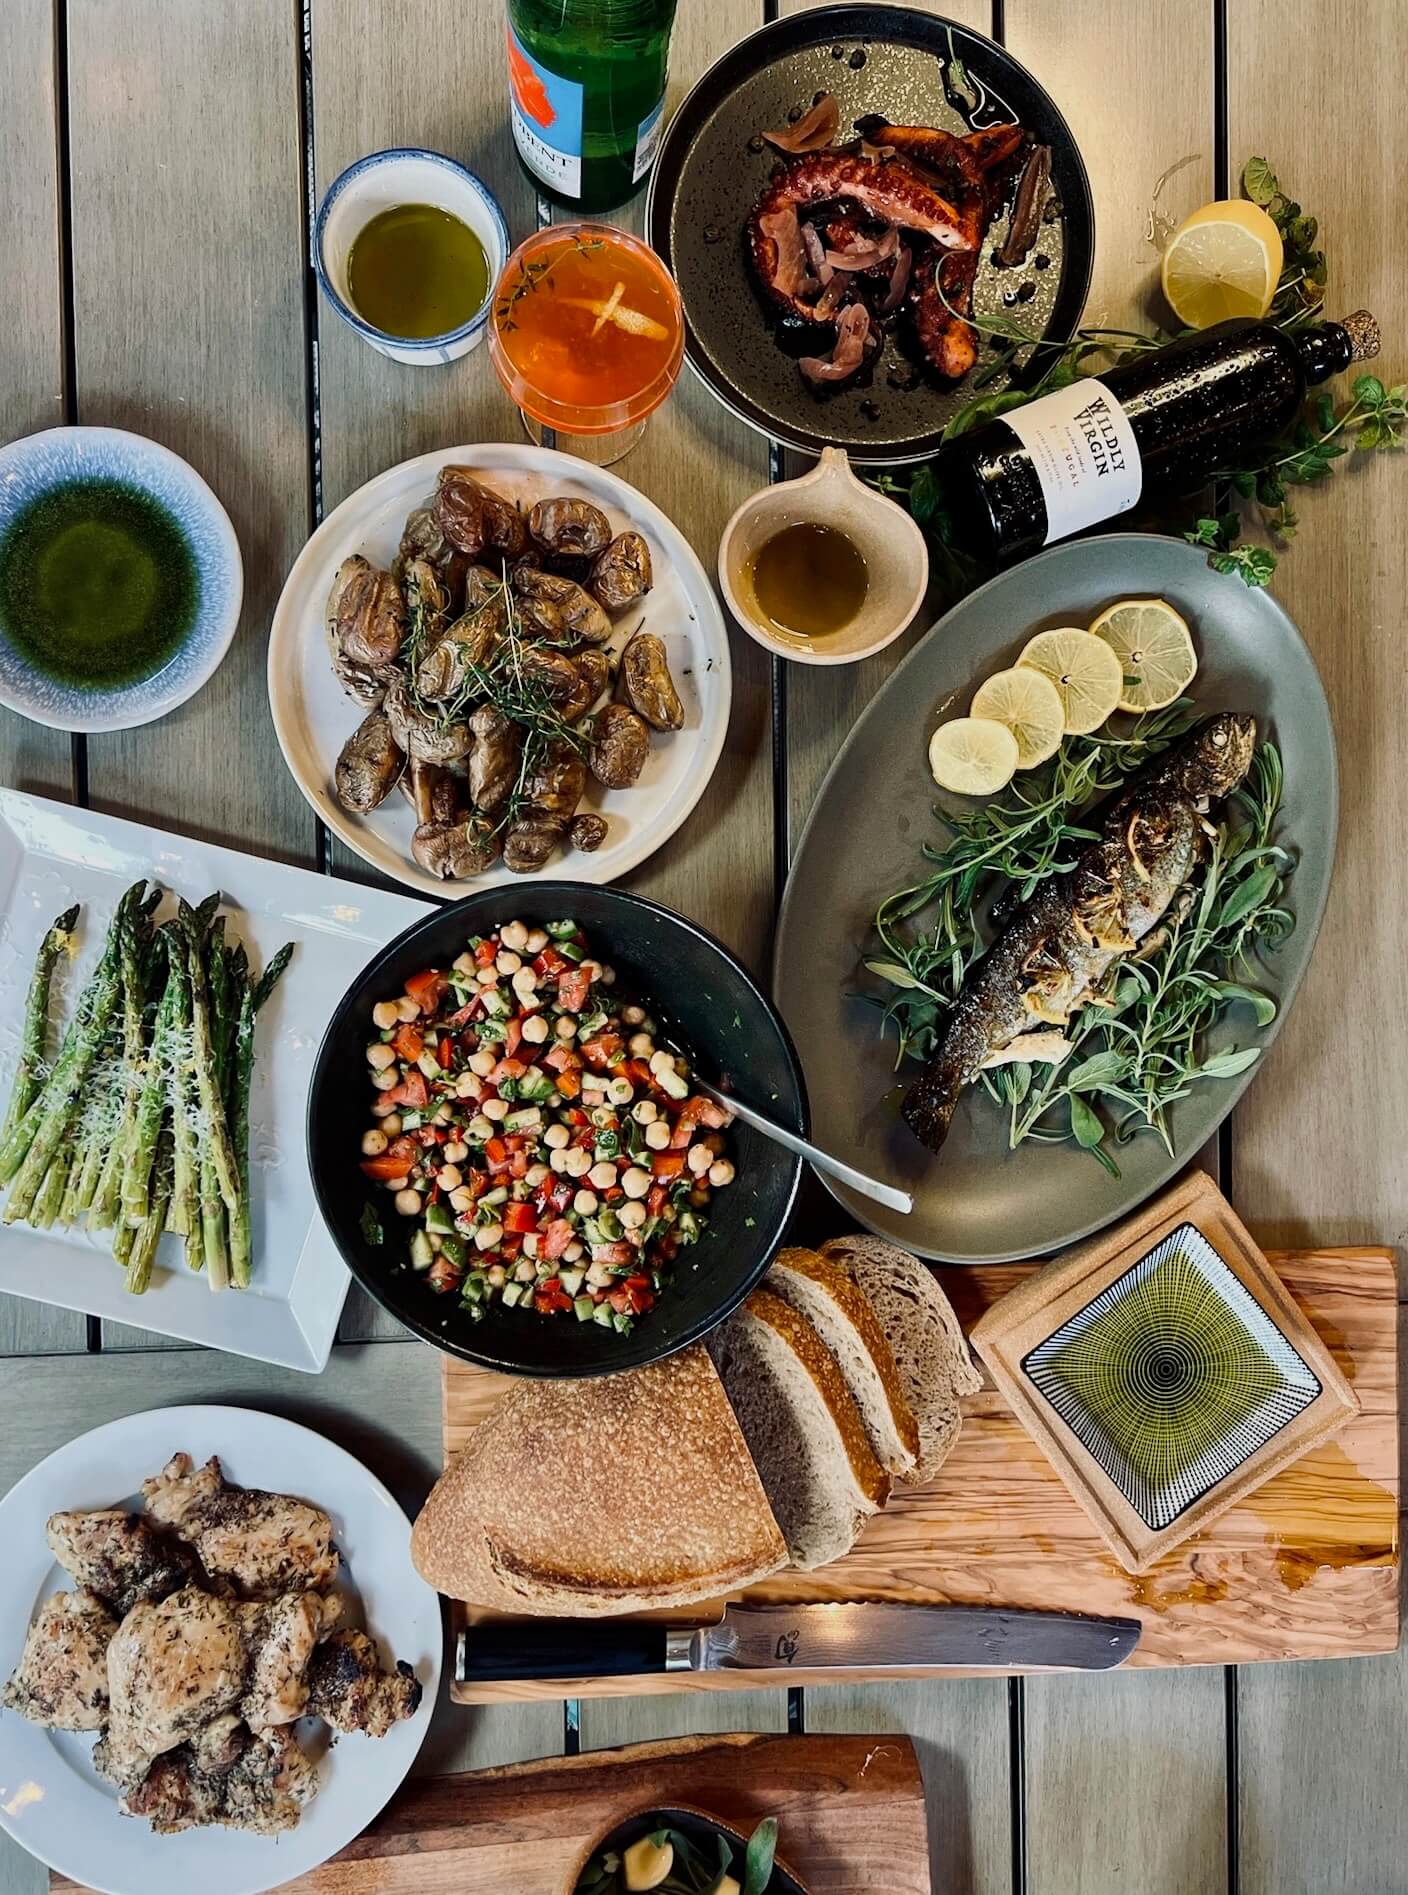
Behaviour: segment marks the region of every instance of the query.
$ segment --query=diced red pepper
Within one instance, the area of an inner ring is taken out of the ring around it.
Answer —
[[[556,1089],[562,1098],[573,1098],[580,1095],[582,1084],[580,1072],[572,1069],[566,1069],[559,1073],[555,1081]]]
[[[534,1306],[540,1313],[549,1314],[562,1312],[572,1308],[572,1298],[567,1294],[558,1278],[554,1277],[548,1279],[534,1291]]]
[[[533,1201],[539,1214],[540,1222],[546,1217],[558,1215],[566,1210],[572,1201],[575,1187],[573,1181],[562,1178],[539,1186],[534,1195]]]
[[[474,950],[474,958],[477,965],[482,968],[492,965],[496,958],[498,950],[496,941],[490,937],[480,941]]]
[[[623,1042],[618,1034],[603,1032],[581,1043],[581,1051],[584,1059],[597,1070],[608,1069],[623,1051]]]
[[[497,1170],[507,1165],[510,1153],[504,1138],[495,1136],[486,1141],[485,1154],[491,1168]]]
[[[409,1063],[414,1064],[420,1057],[424,1049],[424,1038],[415,1026],[402,1022],[397,1028],[391,1040],[392,1047],[401,1058]]]
[[[464,1267],[453,1262],[441,1252],[436,1257],[429,1270],[427,1279],[429,1288],[438,1293],[447,1293],[459,1287],[464,1275]]]
[[[683,1151],[671,1149],[652,1153],[652,1172],[655,1178],[661,1180],[673,1179],[680,1176],[685,1166],[686,1156]]]
[[[682,1107],[672,1132],[671,1145],[674,1149],[685,1149],[691,1144],[694,1131],[703,1120],[705,1110],[712,1103],[699,1095],[688,1099]]]
[[[507,1057],[511,1058],[517,1053],[523,1038],[523,1030],[522,1021],[517,1017],[513,1017],[507,1022],[506,1029],[505,1052]]]
[[[590,1126],[590,1117],[582,1108],[574,1107],[566,1111],[565,1117],[572,1126],[579,1128],[584,1128]]]
[[[527,1069],[523,1062],[515,1058],[508,1057],[500,1060],[489,1076],[489,1082],[496,1088],[500,1087],[506,1078],[521,1078]]]
[[[389,1152],[362,1160],[360,1167],[366,1177],[379,1182],[389,1182],[406,1174],[412,1161]]]
[[[457,1031],[463,1028],[474,1018],[479,1006],[478,999],[474,997],[449,1018],[445,1024],[449,1028]]]
[[[559,1007],[573,1013],[579,1013],[586,1004],[591,985],[590,974],[578,967],[573,967],[559,977],[557,996]]]
[[[453,1037],[447,1033],[440,1036],[437,1049],[437,1060],[442,1070],[447,1071],[451,1068],[454,1057],[455,1043]]]
[[[620,1313],[635,1315],[644,1313],[654,1306],[655,1294],[647,1278],[633,1275],[608,1293],[608,1300],[612,1307]]]
[[[634,1252],[632,1247],[623,1241],[595,1244],[591,1248],[591,1259],[593,1263],[613,1267],[630,1263],[634,1260]]]
[[[525,1151],[531,1143],[526,1134],[514,1133],[506,1136],[505,1143],[510,1153]]]
[[[406,992],[420,1007],[423,1013],[433,1014],[448,987],[448,983],[443,974],[434,968],[423,971],[409,978],[405,984]]]
[[[651,1073],[647,1061],[639,1059],[630,1059],[624,1064],[623,1073],[637,1087],[643,1086],[655,1090],[659,1090],[654,1077]]]
[[[522,1151],[516,1151],[510,1156],[509,1167],[510,1176],[515,1179],[524,1179],[531,1167],[529,1153]]]
[[[573,1226],[564,1218],[558,1217],[551,1222],[539,1233],[538,1256],[547,1261],[555,1261],[561,1257],[574,1240]]]
[[[542,1064],[557,1073],[580,1067],[581,1061],[580,1055],[571,1047],[559,1041],[549,1048],[542,1056]]]
[[[668,1196],[665,1186],[661,1183],[651,1186],[647,1196],[647,1212],[649,1217],[657,1217],[661,1215],[667,1206]]]
[[[537,1231],[537,1217],[533,1205],[529,1202],[511,1201],[503,1207],[503,1226],[506,1231],[522,1234]]]
[[[569,960],[554,947],[548,946],[534,960],[532,964],[535,972],[541,978],[559,974],[570,966]]]
[[[516,1259],[520,1252],[523,1240],[521,1236],[506,1233],[501,1239],[497,1248],[500,1256],[505,1260]]]

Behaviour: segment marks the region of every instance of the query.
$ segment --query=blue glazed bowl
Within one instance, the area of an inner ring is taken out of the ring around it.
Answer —
[[[60,730],[89,733],[127,729],[156,720],[188,700],[212,676],[226,654],[238,624],[243,592],[242,561],[232,523],[211,489],[183,459],[154,441],[122,430],[100,427],[64,427],[28,436],[0,448],[0,541],[17,515],[43,495],[78,480],[117,480],[152,498],[171,516],[185,537],[196,572],[198,593],[194,621],[183,643],[164,667],[142,680],[121,686],[86,689],[47,677],[0,632],[0,702],[35,722]]]

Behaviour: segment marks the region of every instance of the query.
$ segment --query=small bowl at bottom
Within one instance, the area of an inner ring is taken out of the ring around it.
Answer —
[[[584,1880],[591,1864],[607,1851],[620,1855],[639,1840],[665,1828],[682,1834],[711,1868],[717,1864],[719,1838],[729,1846],[733,1858],[730,1872],[741,1886],[748,1836],[735,1826],[704,1811],[686,1806],[668,1805],[642,1810],[619,1821],[587,1850],[561,1895],[579,1895],[579,1891],[600,1888],[600,1882]],[[777,1855],[770,1878],[763,1895],[809,1895],[808,1889]],[[624,1877],[618,1873],[614,1887],[625,1888]],[[613,1886],[608,1880],[606,1887],[609,1892]]]
[[[724,529],[718,556],[718,575],[722,592],[733,615],[756,642],[785,659],[815,666],[856,663],[892,643],[908,627],[923,602],[928,580],[928,554],[923,532],[907,512],[853,474],[844,450],[828,447],[808,474],[761,490],[742,503]],[[836,630],[816,640],[778,628],[756,599],[750,568],[759,551],[774,535],[793,524],[829,527],[847,536],[865,560],[869,585],[856,614]]]

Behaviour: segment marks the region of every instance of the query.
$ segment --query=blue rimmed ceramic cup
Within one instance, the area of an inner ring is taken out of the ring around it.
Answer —
[[[494,287],[504,267],[510,248],[506,222],[497,199],[471,170],[444,155],[422,148],[393,148],[366,155],[344,170],[328,189],[318,212],[314,237],[314,266],[322,291],[342,319],[377,350],[395,360],[413,365],[447,363],[471,352],[483,337]],[[489,265],[484,302],[465,323],[441,335],[422,338],[395,337],[367,322],[353,307],[348,287],[348,264],[354,242],[363,229],[382,212],[409,204],[430,204],[461,220],[480,239]]]
[[[128,489],[155,507],[182,544],[181,562],[187,570],[184,629],[169,657],[147,675],[117,684],[84,685],[44,670],[23,647],[20,627],[6,625],[10,612],[24,607],[0,600],[0,702],[36,722],[63,731],[93,733],[133,728],[160,718],[193,696],[217,670],[235,634],[242,602],[242,560],[232,524],[214,492],[185,460],[152,440],[117,428],[74,426],[49,430],[0,446],[0,560],[15,527],[23,533],[37,503],[87,482]]]

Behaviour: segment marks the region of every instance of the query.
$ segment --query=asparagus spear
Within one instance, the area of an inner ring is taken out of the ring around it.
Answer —
[[[172,1053],[172,1028],[180,982],[181,952],[178,944],[173,950],[168,942],[166,977],[153,1028],[151,1044],[142,1067],[140,1086],[129,1119],[125,1116],[115,1142],[119,1148],[125,1147],[124,1172],[121,1182],[121,1203],[124,1220],[135,1224],[143,1222],[149,1208],[149,1183],[166,1106],[168,1070]]]
[[[43,938],[36,959],[27,996],[20,1053],[5,1119],[0,1130],[0,1142],[7,1141],[34,1101],[40,1089],[47,1037],[48,1010],[53,971],[60,954],[69,950],[79,910],[75,904],[53,922]]]
[[[134,1294],[142,1294],[149,1285],[154,1258],[166,1223],[167,1203],[171,1193],[173,1180],[173,1155],[171,1134],[169,1128],[162,1133],[152,1172],[149,1209],[140,1226],[133,1230],[126,1262],[126,1290]]]
[[[230,1271],[226,1212],[234,1209],[223,1200],[214,1152],[208,1140],[200,1155],[200,1225],[210,1287],[215,1291],[228,1286]],[[228,962],[223,940],[223,925],[217,922],[212,926],[207,942],[207,989],[209,1000],[210,1068],[223,1113],[225,1109],[230,988]]]
[[[254,1021],[288,965],[294,945],[287,942],[269,961],[260,980],[251,987],[247,979],[242,995],[235,1039],[232,1118],[235,1150],[240,1180],[240,1209],[231,1221],[232,1278],[238,1288],[249,1287],[252,1263],[250,1160],[250,1102],[254,1057]]]
[[[74,1160],[58,1221],[68,1227],[91,1208],[119,1115],[121,1076],[120,1041],[110,1033],[100,1049],[94,1073],[90,1074],[88,1101],[80,1115],[74,1138]]]
[[[66,1151],[59,1151],[51,1162],[35,1201],[29,1220],[36,1229],[47,1229],[52,1226],[62,1204],[70,1171],[71,1155]]]
[[[184,927],[190,984],[194,1064],[197,1089],[205,1125],[205,1136],[221,1198],[231,1213],[238,1205],[238,1181],[223,1099],[217,1074],[208,982],[202,955],[202,942],[195,912],[184,901],[181,905],[181,920]]]
[[[138,883],[119,900],[100,961],[50,1076],[22,1120],[0,1147],[0,1183],[12,1185],[3,1220],[10,1223],[27,1216],[70,1120],[83,1083],[116,1009],[120,986],[119,962],[121,936],[130,923],[143,883]]]

